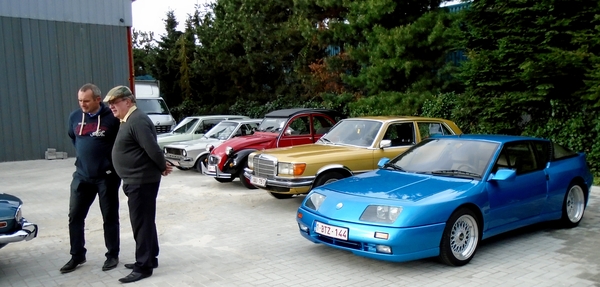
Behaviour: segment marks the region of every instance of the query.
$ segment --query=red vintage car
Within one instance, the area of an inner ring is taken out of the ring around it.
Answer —
[[[250,135],[233,138],[226,141],[216,148],[206,146],[212,152],[208,158],[207,167],[203,174],[213,177],[220,182],[230,182],[239,177],[243,184],[250,189],[256,189],[243,174],[244,170],[247,166],[247,158],[250,153],[258,150],[314,143],[338,121],[344,117],[335,111],[324,109],[296,108],[279,110],[267,113],[258,128]]]

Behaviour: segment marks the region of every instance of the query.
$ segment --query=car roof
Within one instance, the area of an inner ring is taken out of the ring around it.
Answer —
[[[236,123],[243,123],[241,124],[248,123],[259,123],[264,119],[234,119],[232,120],[226,120],[222,121],[225,123],[229,122]]]
[[[518,141],[527,140],[537,140],[548,141],[547,139],[524,136],[504,135],[495,135],[473,134],[461,134],[459,135],[448,135],[440,136],[436,135],[432,137],[439,138],[450,138],[459,139],[457,138],[468,140],[475,140],[490,141],[494,142],[503,143]]]
[[[369,120],[386,121],[399,120],[416,121],[414,120],[427,121],[449,121],[449,120],[438,118],[421,117],[415,116],[361,116],[363,117],[359,117],[347,118],[346,120],[364,119]]]
[[[339,113],[335,111],[326,109],[306,108],[295,108],[291,109],[285,109],[277,110],[270,112],[265,115],[265,117],[274,117],[285,118],[301,113],[322,113],[333,116],[339,115]]]
[[[244,119],[248,119],[248,117],[247,116],[235,115],[204,115],[200,116],[189,116],[185,118],[205,119],[224,118],[235,118]]]

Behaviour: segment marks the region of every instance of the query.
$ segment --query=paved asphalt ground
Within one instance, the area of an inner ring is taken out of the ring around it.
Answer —
[[[402,263],[383,262],[356,256],[351,253],[311,243],[299,235],[295,219],[296,211],[303,197],[281,200],[274,199],[264,191],[245,189],[238,180],[224,185],[193,171],[175,171],[163,180],[158,199],[157,222],[160,245],[159,266],[151,277],[129,285],[136,286],[600,286],[600,188],[594,187],[584,218],[579,227],[571,229],[555,229],[548,223],[520,230],[483,241],[474,259],[464,267],[449,267],[431,259]],[[74,158],[62,160],[43,160],[0,163],[0,191],[18,196],[25,202],[23,209],[24,217],[40,226],[38,237],[30,241],[10,244],[0,250],[0,286],[120,286],[118,279],[130,273],[122,264],[133,262],[134,248],[125,195],[121,192],[121,262],[117,268],[106,272],[101,271],[105,252],[100,211],[96,200],[87,219],[86,231],[88,252],[87,262],[71,273],[61,275],[58,269],[70,259],[67,223],[69,188]]]

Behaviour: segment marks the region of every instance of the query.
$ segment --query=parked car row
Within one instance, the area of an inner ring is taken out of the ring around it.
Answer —
[[[498,135],[464,135],[455,123],[445,119],[414,117],[369,117],[345,118],[332,111],[317,109],[288,109],[270,112],[262,119],[225,120],[217,125],[200,139],[165,146],[165,156],[182,169],[196,169],[222,183],[230,182],[237,178],[248,188],[261,188],[279,200],[306,193],[296,218],[301,235],[310,241],[349,251],[361,256],[397,262],[437,256],[444,263],[454,266],[463,266],[472,259],[481,240],[528,225],[546,221],[555,221],[566,227],[575,227],[582,221],[593,179],[584,153],[576,153],[546,139]]]

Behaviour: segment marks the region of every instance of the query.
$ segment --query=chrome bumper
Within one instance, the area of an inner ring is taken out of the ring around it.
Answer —
[[[219,178],[224,178],[228,179],[232,178],[232,174],[228,173],[224,173],[219,170],[218,166],[215,166],[215,172],[212,172],[208,171],[208,165],[205,171],[204,169],[203,172],[205,175],[214,177]]]
[[[23,240],[28,241],[36,237],[38,232],[38,228],[36,224],[30,223],[23,218],[22,229],[15,232],[11,234],[0,235],[0,244],[4,244],[18,242]]]
[[[274,176],[273,180],[268,178],[266,180],[266,186],[272,186],[290,188],[308,187],[312,186],[316,177],[314,176],[307,176],[299,178],[288,178],[284,177]],[[244,168],[244,175],[248,180],[252,176],[254,172],[248,168]]]

